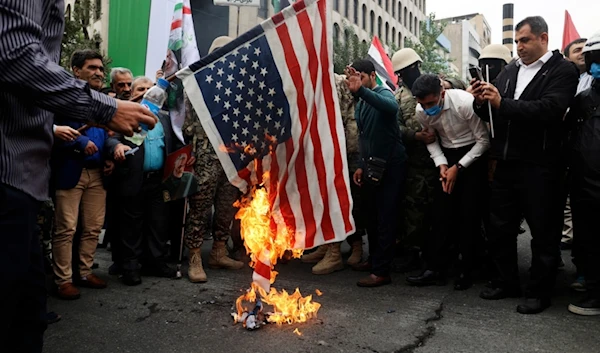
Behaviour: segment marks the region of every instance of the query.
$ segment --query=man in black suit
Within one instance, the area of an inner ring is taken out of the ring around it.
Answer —
[[[121,197],[121,213],[119,217],[122,251],[123,282],[128,285],[137,285],[141,283],[141,270],[143,265],[144,274],[170,278],[174,277],[177,272],[166,264],[168,252],[167,242],[169,238],[167,230],[168,218],[168,208],[163,199],[163,188],[162,181],[163,171],[167,155],[182,147],[175,136],[172,128],[170,119],[167,112],[161,111],[158,117],[159,121],[154,129],[149,131],[137,152],[125,156],[126,152],[137,146],[119,134],[108,139],[107,143],[116,161],[121,163],[117,169],[117,183],[116,187]],[[152,86],[152,81],[147,78],[138,78],[133,83],[132,91],[138,85],[147,85]]]

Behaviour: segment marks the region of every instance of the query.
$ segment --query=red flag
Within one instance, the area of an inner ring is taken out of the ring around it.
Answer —
[[[568,11],[566,9],[565,11],[565,15],[563,35],[563,42],[562,46],[563,52],[567,45],[575,40],[580,38],[580,36],[574,25],[570,15]]]

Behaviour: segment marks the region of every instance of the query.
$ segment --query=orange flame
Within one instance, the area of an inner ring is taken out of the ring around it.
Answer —
[[[264,250],[268,250],[271,269],[270,284],[274,283],[277,273],[273,268],[277,261],[291,251],[294,258],[298,258],[302,255],[303,249],[293,249],[295,232],[284,227],[271,227],[271,206],[267,189],[262,187],[255,187],[250,191],[250,196],[236,202],[235,206],[240,208],[235,217],[241,221],[241,234],[247,252],[251,258],[251,266],[254,267],[258,256]],[[280,292],[271,287],[268,293],[256,283],[252,283],[251,288],[236,300],[237,318],[242,317],[243,314],[253,310],[258,298],[265,304],[272,306],[274,310],[267,318],[268,321],[277,324],[305,322],[309,319],[315,317],[321,305],[312,301],[312,294],[303,298],[298,288],[291,295],[284,290]],[[268,184],[268,174],[264,174],[263,179]]]

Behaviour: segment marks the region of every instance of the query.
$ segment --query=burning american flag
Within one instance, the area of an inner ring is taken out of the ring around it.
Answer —
[[[242,218],[242,236],[251,255],[255,271],[253,280],[268,293],[275,274],[270,271],[285,250],[294,249],[299,251],[327,243],[341,241],[355,230],[349,184],[343,127],[334,84],[332,56],[332,29],[330,0],[303,0],[296,3],[177,74],[182,80],[186,91],[231,183],[244,191],[251,191],[249,198],[260,203],[254,211],[242,205],[241,213],[253,216],[244,226],[244,214],[238,214],[238,218]]]

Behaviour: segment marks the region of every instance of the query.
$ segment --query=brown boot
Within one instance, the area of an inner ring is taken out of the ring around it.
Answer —
[[[311,253],[302,256],[301,261],[301,262],[306,263],[315,263],[315,264],[322,260],[325,256],[327,252],[328,247],[325,245],[320,245],[316,250]]]
[[[341,242],[331,244],[327,245],[328,247],[325,257],[312,268],[312,273],[316,275],[320,275],[329,274],[344,269],[344,265],[342,260],[340,248],[341,246]]]
[[[189,259],[188,278],[190,282],[195,283],[203,283],[207,281],[207,277],[202,265],[201,252],[201,248],[189,249]]]
[[[234,260],[228,257],[227,249],[226,249],[224,241],[214,241],[212,250],[211,250],[208,264],[210,269],[240,269],[244,266],[244,262]]]
[[[359,240],[352,243],[351,246],[352,251],[350,256],[347,260],[347,264],[351,266],[353,266],[359,264],[362,258],[363,250],[362,246],[362,242],[363,241]]]
[[[60,285],[58,289],[57,296],[62,299],[68,300],[72,300],[79,299],[80,297],[80,291],[71,283],[64,283]]]
[[[81,277],[77,282],[77,286],[84,287],[98,289],[102,289],[107,287],[107,282],[101,279],[97,276],[94,274],[89,274],[89,275]]]

